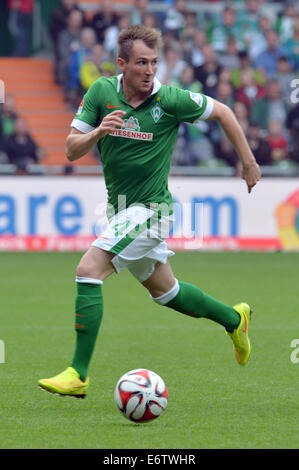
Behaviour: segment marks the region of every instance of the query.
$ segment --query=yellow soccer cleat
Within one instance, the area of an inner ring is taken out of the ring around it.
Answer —
[[[61,373],[51,378],[47,379],[42,379],[38,381],[39,386],[43,389],[49,392],[59,394],[65,396],[72,396],[76,398],[85,398],[88,391],[89,383],[89,378],[87,378],[85,382],[81,381],[79,374],[74,368],[69,367]]]
[[[233,347],[235,356],[238,363],[243,366],[248,362],[250,356],[251,350],[251,346],[250,341],[248,335],[248,329],[251,318],[252,311],[247,303],[241,303],[234,306],[234,309],[240,314],[241,320],[239,326],[232,333],[226,332],[231,338],[233,342]]]

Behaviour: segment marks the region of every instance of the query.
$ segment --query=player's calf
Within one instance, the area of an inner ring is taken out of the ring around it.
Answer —
[[[251,351],[251,346],[248,335],[248,328],[252,311],[246,302],[238,304],[233,307],[227,305],[208,295],[196,286],[186,283],[179,282],[176,280],[174,285],[169,291],[164,293],[158,297],[151,296],[155,302],[173,309],[189,316],[197,318],[207,318],[216,322],[225,327],[227,334],[231,337],[234,347],[234,353],[237,360],[240,365],[244,365],[248,362]]]

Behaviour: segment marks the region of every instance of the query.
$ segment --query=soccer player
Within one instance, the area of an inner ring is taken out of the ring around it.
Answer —
[[[232,111],[226,106],[208,96],[161,84],[155,77],[161,40],[160,33],[154,29],[137,24],[120,32],[118,39],[119,51],[117,61],[121,74],[110,78],[100,77],[88,90],[71,124],[71,130],[66,143],[66,156],[71,162],[81,158],[97,144],[100,152],[108,195],[107,213],[109,224],[83,256],[78,266],[76,275],[77,291],[75,314],[76,346],[72,360],[63,372],[51,378],[39,380],[39,386],[50,392],[84,398],[89,388],[88,368],[94,348],[103,313],[102,286],[105,279],[114,272],[118,273],[127,267],[133,275],[149,292],[152,299],[159,304],[195,318],[203,317],[221,324],[232,340],[235,357],[240,365],[246,365],[252,348],[247,334],[252,310],[247,303],[239,303],[233,307],[225,304],[208,295],[194,285],[178,281],[175,277],[168,259],[174,253],[168,249],[166,241],[173,217],[172,212],[173,201],[168,188],[168,177],[172,153],[179,125],[182,121],[193,123],[199,120],[216,119],[236,149],[243,167],[243,174],[249,193],[260,177],[260,170],[252,153],[243,132]]]

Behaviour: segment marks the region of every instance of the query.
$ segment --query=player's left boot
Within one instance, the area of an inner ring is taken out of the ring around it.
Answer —
[[[65,396],[72,396],[78,398],[85,398],[88,390],[89,384],[89,378],[87,378],[84,383],[80,378],[79,374],[73,367],[69,367],[61,373],[51,378],[38,380],[38,383],[41,388],[47,391]]]
[[[235,356],[238,363],[243,366],[248,362],[250,356],[251,350],[251,344],[248,335],[248,329],[251,318],[252,311],[247,303],[241,303],[234,306],[234,308],[239,314],[241,319],[238,327],[232,333],[226,332],[231,338],[233,342],[233,347]]]

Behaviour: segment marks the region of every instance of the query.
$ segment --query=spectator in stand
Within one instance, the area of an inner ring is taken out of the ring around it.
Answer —
[[[81,100],[80,98],[82,93],[80,82],[80,69],[83,64],[92,60],[93,60],[93,48],[96,43],[96,34],[94,30],[90,27],[86,27],[82,29],[80,37],[80,43],[74,45],[74,49],[71,53],[70,59],[69,70],[68,90],[67,91],[69,103],[72,107],[76,109],[79,104]]]
[[[83,23],[84,18],[82,12],[79,10],[73,10],[68,17],[67,24],[67,28],[64,29],[59,33],[57,45],[57,67],[58,79],[59,83],[63,86],[66,92],[68,80],[71,51],[78,47],[79,47],[80,39]]]
[[[32,16],[34,0],[8,0],[9,14],[9,30],[13,38],[13,56],[20,57],[26,57],[30,55],[31,51],[31,31],[30,24]]]
[[[173,44],[170,48],[169,46],[165,51],[164,59],[159,62],[156,76],[159,81],[163,84],[169,85],[171,83],[175,80],[179,78],[182,72],[186,65],[186,62],[182,58],[182,52],[179,43],[175,44],[177,45]]]
[[[281,56],[285,55],[285,51],[279,44],[279,37],[277,31],[271,30],[266,33],[266,37],[267,45],[266,49],[257,56],[255,62],[255,67],[264,73],[267,78],[273,78],[277,72],[277,62]]]
[[[266,96],[266,88],[261,85],[256,81],[254,73],[252,69],[244,70],[241,73],[241,85],[238,89],[236,93],[236,100],[243,102],[250,112],[253,102],[256,100],[258,100]]]
[[[249,124],[249,120],[250,114],[249,116],[249,111],[243,102],[235,100],[233,107],[234,114],[235,112],[236,117],[244,132],[246,134]]]
[[[149,27],[158,29],[158,17],[153,14],[149,13],[145,13],[143,17],[143,22],[142,24]]]
[[[213,143],[209,137],[211,126],[208,121],[199,121],[194,124],[188,124],[187,127],[188,132],[189,164],[194,165],[206,165],[215,160],[214,150]]]
[[[285,123],[288,111],[288,106],[284,103],[282,93],[281,85],[277,79],[272,79],[267,82],[266,87],[267,92],[265,96],[260,99],[254,101],[252,105],[252,109],[251,116],[254,121],[258,123],[261,128],[266,131],[268,130],[269,121],[272,119],[280,121],[281,123]]]
[[[61,0],[61,5],[53,11],[50,20],[50,33],[53,43],[54,54],[55,64],[54,62],[55,67],[54,68],[55,79],[59,84],[58,65],[59,58],[58,53],[58,38],[60,33],[67,28],[69,14],[74,10],[80,10],[77,4],[77,0]]]
[[[266,81],[264,74],[260,71],[256,70],[253,66],[249,56],[246,51],[241,51],[239,54],[239,68],[233,69],[231,73],[231,80],[234,87],[236,90],[242,86],[242,74],[247,71],[252,73],[254,77],[254,81],[260,85],[264,85]]]
[[[93,46],[92,50],[92,54],[89,61],[88,60],[81,65],[79,73],[80,77],[80,84],[84,90],[88,90],[92,83],[103,75],[107,76],[107,73],[109,73],[109,69],[115,76],[116,72],[116,68],[114,63],[108,61],[109,57],[105,51],[102,44],[98,43]]]
[[[259,29],[259,20],[260,8],[263,0],[245,0],[245,4],[243,8],[238,12],[238,20],[240,24],[243,31],[244,39],[248,35],[255,34]]]
[[[131,24],[134,25],[139,24],[143,24],[145,14],[148,13],[148,8],[149,0],[134,0],[133,3],[131,13]]]
[[[206,134],[208,134],[210,127],[210,123],[207,121],[199,121],[198,123],[190,125],[185,123],[179,131],[179,143],[176,149],[176,162],[180,162],[181,165],[183,160],[184,164],[195,165],[213,158],[213,146]],[[179,88],[188,90],[194,93],[200,93],[202,90],[202,85],[199,81],[195,79],[194,73],[194,69],[190,64],[186,64],[180,76],[175,80],[171,82],[171,85],[180,87]],[[185,149],[183,153],[188,153],[188,158],[187,156],[179,158],[177,154],[180,148],[184,148],[183,144],[182,144],[185,139]]]
[[[298,0],[287,0],[286,2],[282,2],[285,4],[284,9],[278,22],[278,26],[280,41],[282,45],[289,40],[293,35],[293,28],[296,17],[298,13],[296,6]]]
[[[177,40],[173,34],[172,32],[166,30],[161,32],[162,34],[162,40],[163,46],[160,51],[159,60],[160,60],[164,59],[165,55],[165,50],[167,50],[170,46],[171,48],[173,44],[176,45],[178,41]]]
[[[284,160],[288,157],[289,151],[289,144],[284,130],[281,122],[277,120],[270,120],[268,126],[268,133],[266,139],[270,147],[271,151],[271,156],[273,161],[276,162]]]
[[[220,53],[224,52],[227,48],[227,41],[229,37],[234,36],[236,40],[237,48],[239,50],[243,50],[244,46],[243,33],[241,25],[237,20],[237,14],[235,9],[229,6],[227,6],[223,9],[221,19],[222,19],[221,24],[215,27],[212,32],[211,43],[212,47],[216,52]]]
[[[227,40],[227,46],[225,51],[218,55],[218,62],[221,67],[231,70],[235,69],[239,69],[240,65],[240,59],[238,53],[237,45],[236,40],[234,36],[230,36]]]
[[[211,121],[208,121],[209,127],[209,132],[206,134],[209,135],[211,141],[214,147],[214,153],[216,157],[224,162],[228,165],[232,166],[236,168],[236,174],[241,177],[241,167],[239,163],[239,159],[235,151],[228,138],[215,122]],[[234,101],[232,109],[241,127],[246,135],[249,123],[248,111],[246,107],[243,103],[238,101]],[[222,80],[222,83],[229,83],[228,81]]]
[[[269,144],[266,140],[262,138],[261,133],[261,129],[255,121],[250,122],[246,135],[249,145],[259,165],[264,166],[269,166],[273,164],[273,161],[271,153],[271,149]]]
[[[103,43],[107,29],[116,24],[119,17],[114,10],[114,3],[110,0],[102,0],[101,4],[100,9],[93,17],[91,24],[89,26],[95,30],[97,38],[97,42]]]
[[[5,98],[5,102],[2,104],[0,104],[0,163],[7,162],[7,158],[5,150],[5,142],[7,137],[13,134],[15,126],[15,122],[18,116],[15,107],[15,100],[13,95],[7,94]]]
[[[11,164],[15,164],[19,173],[26,174],[28,171],[28,165],[33,164],[38,164],[41,159],[44,158],[45,154],[43,150],[39,147],[30,134],[28,130],[27,124],[24,118],[18,117],[15,123],[15,130],[12,135],[7,138],[5,145],[5,149]]]
[[[172,159],[172,165],[179,166],[186,166],[190,165],[190,158],[189,139],[188,128],[187,123],[183,122],[179,125],[176,142],[173,150]]]
[[[194,35],[193,37],[193,41],[191,49],[189,53],[186,58],[187,61],[192,64],[192,66],[197,68],[203,65],[205,60],[204,56],[203,51],[204,46],[208,45],[208,39],[206,34],[204,30],[197,30]]]
[[[56,44],[58,39],[59,33],[67,27],[67,23],[70,13],[74,10],[81,10],[77,4],[77,0],[61,0],[61,5],[53,11],[50,20],[50,33],[53,40],[54,44]]]
[[[0,114],[0,134],[3,140],[8,137],[14,133],[15,127],[15,123],[18,116],[15,105],[15,97],[11,94],[7,94],[5,97],[5,102],[1,105]]]
[[[299,163],[299,101],[298,98],[296,102],[293,106],[289,111],[287,116],[286,123],[286,127],[288,130],[290,135],[291,141],[291,156],[292,160],[298,163]],[[298,97],[298,92],[297,95]]]
[[[225,164],[236,168],[236,172],[239,176],[241,172],[241,170],[238,165],[239,158],[235,150],[230,141],[222,129],[220,132],[220,138],[215,150],[215,153],[218,159],[222,160]]]
[[[231,78],[231,72],[230,70],[226,68],[222,68],[219,74],[218,81],[218,83],[223,82],[224,82],[228,83],[232,85]]]
[[[299,15],[297,15],[294,22],[293,27],[293,35],[285,42],[284,47],[287,55],[291,63],[293,68],[296,72],[299,71]]]
[[[117,72],[115,64],[107,61],[108,62],[102,62],[101,66],[100,67],[100,72],[102,76],[109,77],[116,75]]]
[[[173,5],[167,10],[166,15],[161,29],[171,32],[173,36],[178,40],[184,28],[185,24],[185,16],[187,9],[186,0],[175,0]]]
[[[245,8],[240,8],[238,16],[239,20],[242,25],[243,35],[247,50],[251,59],[254,60],[260,52],[266,49],[267,45],[265,35],[269,30],[274,29],[276,18],[276,14],[275,10],[270,9],[263,0],[246,0]]]
[[[120,30],[128,28],[130,25],[130,21],[131,21],[129,13],[122,13],[118,18],[116,24],[112,25],[106,30],[104,39],[104,43],[103,43],[105,51],[109,54],[110,60],[115,61],[117,56],[117,40]]]
[[[232,86],[230,82],[228,81],[220,80],[218,83],[217,87],[216,96],[215,98],[220,101],[224,104],[231,108],[233,108],[234,102],[234,91]]]
[[[256,31],[248,31],[244,39],[246,44],[246,48],[251,61],[255,61],[259,54],[266,50],[267,46],[267,42],[266,37],[267,33],[273,28],[273,22],[270,16],[263,15],[259,18],[258,23],[258,27]]]
[[[183,53],[183,57],[188,61],[187,57],[190,57],[193,48],[196,41],[196,35],[199,30],[198,29],[196,13],[191,11],[186,11],[185,16],[184,14],[185,22],[184,28],[181,32],[179,39],[182,49]]]
[[[203,93],[214,98],[216,94],[216,92],[219,75],[222,69],[217,60],[216,55],[213,49],[210,45],[207,44],[203,46],[202,51],[204,58],[204,63],[199,67],[195,67],[195,76],[203,85]]]
[[[199,81],[195,79],[194,70],[194,69],[191,65],[186,63],[180,74],[176,79],[172,80],[171,84],[172,86],[176,86],[180,88],[188,90],[194,93],[200,93],[202,89],[202,85]]]
[[[277,66],[277,73],[276,78],[279,82],[281,86],[282,92],[283,101],[287,106],[291,106],[291,99],[292,95],[291,91],[293,87],[292,85],[293,81],[297,78],[299,74],[296,75],[293,70],[290,62],[286,56],[282,56],[279,60]]]

